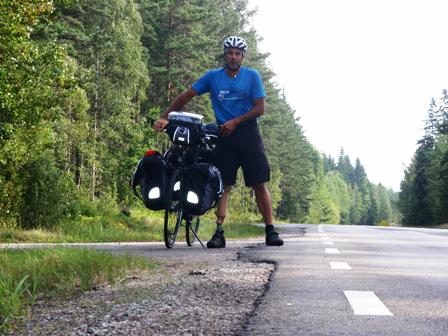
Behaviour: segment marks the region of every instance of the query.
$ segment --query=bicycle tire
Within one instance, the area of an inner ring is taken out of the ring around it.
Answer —
[[[169,199],[168,205],[165,210],[164,223],[164,240],[166,248],[172,248],[175,244],[177,236],[182,220],[182,210],[180,207],[180,203],[179,199],[173,199],[174,193],[174,186],[178,179],[179,171],[175,170],[170,180],[168,197]]]
[[[188,246],[192,246],[196,240],[196,236],[193,232],[192,229],[197,235],[199,227],[200,221],[200,220],[199,216],[191,216],[186,222],[186,241]]]

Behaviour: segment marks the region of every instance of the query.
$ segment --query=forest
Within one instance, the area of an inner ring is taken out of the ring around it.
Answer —
[[[439,99],[432,98],[428,110],[428,115],[425,121],[424,128],[424,134],[417,144],[417,148],[411,163],[406,169],[404,178],[401,183],[401,190],[399,198],[399,207],[403,216],[403,222],[408,225],[419,226],[432,226],[448,223],[448,92],[444,89]]]
[[[129,179],[138,160],[149,147],[161,151],[168,146],[167,136],[152,131],[149,120],[157,118],[177,95],[188,87],[207,70],[223,66],[222,40],[228,35],[241,35],[248,43],[249,49],[243,64],[258,70],[262,77],[266,92],[266,113],[261,119],[260,125],[271,167],[270,191],[277,220],[285,222],[384,225],[402,221],[398,206],[398,194],[380,184],[371,183],[359,159],[353,164],[342,148],[337,159],[321,153],[307,138],[300,120],[301,111],[295,111],[274,79],[275,73],[268,66],[269,54],[260,51],[258,45],[261,38],[250,24],[255,13],[249,9],[246,0],[0,0],[0,228],[52,229],[67,221],[76,225],[78,218],[93,216],[99,212],[128,216],[131,208],[142,207],[129,188]],[[447,183],[448,156],[447,97],[446,91],[441,103],[432,103],[426,133],[402,184],[403,189],[399,203],[405,222],[409,224],[446,222],[448,205],[448,187]],[[240,183],[231,194],[230,209],[244,220],[260,220],[251,191]],[[201,96],[193,100],[184,110],[204,115],[206,121],[214,121],[209,97]]]

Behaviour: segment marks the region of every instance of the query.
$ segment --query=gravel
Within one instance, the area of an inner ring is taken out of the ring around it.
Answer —
[[[269,285],[269,281],[275,266],[269,263],[253,262],[244,257],[246,248],[236,245],[227,249],[211,250],[204,250],[199,247],[189,248],[176,247],[172,250],[139,248],[115,251],[115,253],[131,253],[151,257],[162,266],[155,271],[148,271],[130,274],[113,286],[102,286],[94,290],[80,295],[74,299],[63,301],[48,300],[36,302],[31,311],[30,317],[24,322],[21,330],[10,331],[10,335],[200,335],[238,335],[242,333]],[[258,246],[253,243],[250,247]]]

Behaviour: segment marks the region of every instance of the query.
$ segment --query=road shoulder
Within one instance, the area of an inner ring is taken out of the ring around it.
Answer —
[[[43,300],[36,303],[33,307],[29,319],[24,324],[22,329],[11,332],[10,335],[145,335],[153,334],[216,335],[237,335],[247,322],[264,292],[274,269],[274,264],[252,261],[241,258],[246,247],[235,245],[219,251],[203,250],[197,247],[191,249],[180,247],[175,252],[158,249],[145,248],[120,250],[114,253],[128,253],[147,256],[156,260],[162,266],[158,272],[129,274],[114,286],[104,286],[83,294],[74,299],[65,301]],[[248,244],[251,248],[257,244]]]

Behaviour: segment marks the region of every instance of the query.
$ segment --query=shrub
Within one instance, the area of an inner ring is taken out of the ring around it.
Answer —
[[[22,180],[23,190],[18,224],[22,229],[51,228],[57,226],[62,219],[74,217],[78,214],[77,199],[77,195],[75,186],[70,175],[63,172],[56,168],[48,158],[41,157],[28,163],[23,169]]]
[[[384,219],[380,220],[377,224],[378,226],[382,226],[384,227],[389,226],[389,222],[387,220]]]

